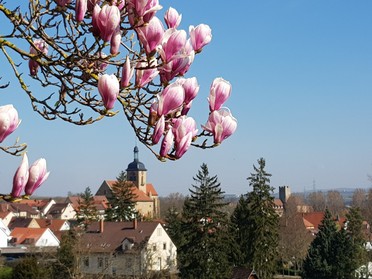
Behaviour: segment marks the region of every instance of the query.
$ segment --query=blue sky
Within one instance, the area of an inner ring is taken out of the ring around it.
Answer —
[[[311,190],[315,181],[316,189],[330,189],[343,187],[366,188],[372,186],[366,175],[372,174],[372,1],[318,0],[235,1],[231,4],[225,1],[199,0],[169,0],[160,2],[163,6],[160,17],[170,5],[184,15],[180,28],[188,29],[188,25],[209,24],[212,29],[213,40],[196,59],[186,77],[196,76],[201,86],[197,100],[190,112],[199,124],[204,124],[208,111],[207,98],[210,85],[215,77],[222,77],[231,82],[233,87],[232,95],[226,104],[238,120],[238,128],[235,134],[219,147],[211,150],[190,149],[178,162],[160,162],[143,146],[139,144],[140,159],[148,168],[148,181],[154,184],[160,195],[166,195],[172,192],[187,193],[201,164],[207,162],[211,175],[218,175],[223,190],[227,193],[242,194],[249,190],[247,178],[252,171],[252,166],[261,157],[266,158],[266,170],[272,174],[271,185],[275,187],[289,185],[293,191]],[[32,111],[29,101],[11,76],[0,55],[2,81],[10,80],[13,84],[5,90],[0,91],[1,105],[13,103],[22,118],[22,125],[3,143],[10,144],[19,136],[21,141],[29,143],[28,154],[31,163],[40,157],[46,158],[51,175],[36,195],[66,195],[68,191],[81,193],[88,185],[94,193],[105,179],[114,179],[133,159],[134,136],[122,113],[88,127],[79,127],[60,121],[48,122]],[[0,185],[3,192],[10,192],[13,174],[22,159],[2,153],[0,157]]]

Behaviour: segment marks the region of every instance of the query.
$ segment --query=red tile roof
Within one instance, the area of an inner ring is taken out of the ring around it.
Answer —
[[[132,187],[132,192],[136,197],[134,200],[134,201],[139,202],[152,202],[152,199],[148,196],[142,191],[137,188],[138,187],[134,187],[136,186]],[[107,185],[112,189],[113,185],[118,181],[114,180],[106,180]],[[155,190],[153,190],[153,186],[151,190],[151,187],[150,186],[150,191],[152,192],[150,193],[155,192],[157,196],[157,194]],[[148,184],[146,185],[150,185],[152,186],[152,184]]]
[[[48,228],[52,231],[55,232],[60,231],[62,227],[66,221],[67,220],[57,219],[35,219],[37,223],[38,223],[41,228]]]
[[[16,238],[15,244],[25,244],[25,240],[28,239],[33,239],[34,241],[34,243],[44,234],[47,229],[48,228],[16,228],[11,232],[11,236],[14,238]]]

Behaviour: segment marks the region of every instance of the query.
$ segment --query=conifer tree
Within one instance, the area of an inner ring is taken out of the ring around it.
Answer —
[[[176,247],[180,247],[181,246],[183,242],[182,225],[181,215],[178,211],[176,207],[172,206],[173,207],[168,208],[165,218],[165,228],[169,236],[172,240]]]
[[[227,215],[223,209],[226,205],[223,200],[223,192],[220,187],[217,176],[210,176],[207,165],[203,163],[194,180],[195,184],[192,189],[189,189],[190,195],[185,201],[183,209],[183,216],[182,231],[185,242],[178,247],[179,265],[182,278],[197,278],[201,279],[220,278],[228,278],[230,274],[229,254],[230,242],[228,231],[228,220]]]
[[[274,206],[273,188],[269,184],[271,175],[265,171],[265,160],[262,158],[258,160],[258,167],[253,166],[255,172],[248,178],[249,185],[254,189],[241,197],[231,217],[233,233],[237,244],[240,248],[241,256],[241,265],[254,269],[261,279],[265,279],[270,278],[275,272],[277,267],[278,249],[278,233],[279,217],[275,211]]]
[[[79,208],[78,206],[76,217],[77,215],[77,223],[83,227],[84,230],[90,223],[98,220],[98,214],[96,206],[95,208],[94,200],[93,196],[89,187],[87,187],[84,192],[79,195],[79,201],[78,199]]]
[[[136,202],[135,200],[137,196],[135,195],[133,190],[135,186],[133,182],[127,180],[126,173],[122,171],[117,178],[117,181],[113,184],[112,190],[113,196],[109,200],[110,205],[106,212],[106,221],[128,221],[137,218],[138,213],[135,208]]]
[[[315,238],[311,244],[303,266],[304,278],[335,279],[345,279],[354,278],[356,269],[358,268],[358,264],[355,258],[357,254],[356,246],[353,243],[353,239],[346,229],[342,228],[338,230],[334,219],[328,209],[326,209],[323,220],[319,226],[319,230]]]

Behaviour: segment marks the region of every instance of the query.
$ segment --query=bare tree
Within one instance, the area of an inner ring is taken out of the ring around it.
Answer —
[[[310,193],[307,197],[307,201],[310,206],[312,206],[313,210],[316,211],[324,211],[326,207],[326,200],[323,193],[320,191],[316,192],[314,192]]]
[[[367,195],[366,191],[364,189],[358,188],[353,192],[352,201],[352,206],[356,208],[358,207],[358,208],[362,209],[364,203],[365,203]]]
[[[345,203],[343,198],[340,192],[339,191],[331,190],[333,191],[328,191],[327,196],[327,207],[333,216],[337,216],[342,215],[344,210],[345,210]]]
[[[183,205],[185,200],[185,196],[181,193],[177,192],[173,193],[170,193],[168,196],[162,197],[159,198],[161,206],[160,214],[162,218],[164,218],[169,208],[173,208],[177,210],[178,212],[182,212]]]
[[[291,265],[296,271],[300,268],[300,264],[306,256],[308,248],[312,240],[311,234],[307,231],[303,221],[302,214],[298,212],[298,206],[301,206],[303,204],[300,197],[292,196],[287,201],[285,210],[280,220],[279,241],[279,247],[283,262],[287,265]]]

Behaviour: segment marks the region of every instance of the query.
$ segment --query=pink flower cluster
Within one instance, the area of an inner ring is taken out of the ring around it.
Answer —
[[[165,12],[164,23],[155,15],[162,7],[157,0],[117,0],[107,1],[93,0],[75,0],[75,18],[78,23],[83,22],[86,17],[91,17],[91,28],[93,35],[110,45],[110,54],[118,55],[122,41],[122,31],[126,33],[130,29],[134,31],[139,41],[142,52],[137,56],[127,55],[121,69],[121,79],[113,74],[98,74],[98,90],[101,96],[104,107],[108,110],[113,109],[121,89],[127,91],[141,89],[156,84],[160,84],[163,90],[157,95],[149,110],[149,124],[153,129],[152,140],[153,144],[161,143],[160,152],[160,157],[166,157],[173,156],[180,159],[198,135],[195,120],[187,115],[199,90],[199,85],[195,77],[191,78],[184,78],[194,60],[196,54],[200,53],[206,45],[210,43],[212,38],[211,28],[205,24],[189,27],[188,32],[179,28],[183,16],[175,9],[171,7]],[[234,133],[237,127],[237,122],[229,110],[223,106],[231,94],[231,83],[221,78],[216,78],[212,83],[208,99],[210,114],[207,122],[203,127],[203,135],[208,134],[213,136],[215,146],[219,144]],[[47,47],[40,45],[34,42],[38,50],[46,54]],[[56,0],[58,5],[64,6],[70,3],[69,1]],[[37,71],[37,64],[32,69],[31,73],[35,75]],[[107,63],[104,67],[100,67],[100,73],[106,69]],[[33,48],[32,52],[38,52]]]
[[[29,196],[33,194],[37,188],[39,188],[42,183],[48,178],[50,172],[47,172],[46,164],[46,160],[43,158],[41,158],[36,161],[29,167],[28,158],[24,153],[22,161],[15,174],[13,178],[13,188],[11,194],[11,198],[20,198],[23,192]]]
[[[19,198],[24,190],[27,195],[31,195],[47,178],[49,176],[49,172],[46,171],[46,161],[42,158],[33,163],[29,169],[27,155],[24,153],[21,165],[20,165],[15,174],[13,180],[13,189],[11,194],[12,198]],[[18,114],[17,110],[12,106],[14,105],[8,104],[10,105],[0,106],[0,143],[4,141],[6,137],[7,137],[16,130],[21,121],[18,118]]]

